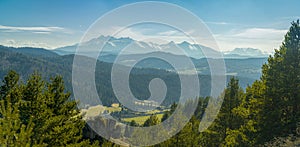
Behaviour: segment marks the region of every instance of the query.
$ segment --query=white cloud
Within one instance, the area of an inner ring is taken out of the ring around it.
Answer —
[[[16,44],[16,41],[13,39],[7,39],[9,40],[5,40],[5,44],[9,45],[7,46],[12,46]]]
[[[159,32],[158,35],[166,36],[175,35],[179,35],[179,32],[174,30],[169,30],[171,31]]]
[[[36,31],[31,33],[40,34],[50,34],[52,32],[44,32],[40,31]]]
[[[8,26],[0,25],[0,30],[4,30],[6,32],[12,32],[25,31],[40,32],[52,32],[65,31],[65,29],[61,27],[22,27]]]
[[[216,39],[221,49],[226,51],[231,50],[235,48],[241,47],[246,48],[246,47],[257,48],[261,49],[261,50],[269,53],[273,52],[275,48],[279,48],[283,39],[285,34],[286,34],[287,30],[282,29],[266,28],[248,28],[240,30],[232,31],[226,34],[215,34],[214,36]]]
[[[223,22],[211,22],[209,21],[204,23],[208,24],[221,25],[231,25],[233,23]]]
[[[287,31],[287,30],[274,29],[270,28],[248,28],[250,29],[246,29],[241,32],[234,35],[234,36],[239,37],[245,38],[262,39],[277,39],[282,37]]]
[[[32,41],[20,40],[10,39],[6,39],[8,40],[1,41],[0,44],[2,45],[14,47],[38,47],[47,48],[51,48],[48,44],[43,42],[37,41]]]

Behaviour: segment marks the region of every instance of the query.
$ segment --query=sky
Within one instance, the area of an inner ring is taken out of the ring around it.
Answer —
[[[70,45],[78,43],[89,28],[98,18],[115,9],[124,5],[141,1],[129,0],[125,1],[117,0],[43,0],[28,0],[24,1],[14,0],[0,0],[0,44],[8,46],[26,46],[41,47],[49,49]],[[207,26],[216,40],[221,50],[226,51],[236,48],[247,48],[245,47],[257,48],[269,53],[279,47],[292,21],[300,18],[300,12],[299,10],[300,0],[199,0],[191,1],[165,0],[165,2],[177,5],[189,11],[201,19]],[[134,39],[143,41],[146,36],[170,36],[165,38],[176,42],[181,42],[185,40],[179,33],[169,28],[158,25],[153,26],[145,24],[136,26],[128,29],[120,33],[118,37],[130,37]],[[105,28],[102,35],[110,35],[109,28]],[[114,28],[119,26],[110,26]]]

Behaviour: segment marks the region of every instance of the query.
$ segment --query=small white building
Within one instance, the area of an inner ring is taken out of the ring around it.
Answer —
[[[118,103],[115,103],[111,104],[111,107],[117,108],[121,105]]]
[[[139,101],[135,101],[134,104],[137,105],[149,107],[159,107],[160,106],[159,103],[155,102],[156,101],[142,100],[137,100]]]

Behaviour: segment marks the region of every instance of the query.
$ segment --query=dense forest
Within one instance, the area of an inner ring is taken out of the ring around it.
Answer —
[[[261,78],[250,85],[245,90],[239,85],[239,81],[236,77],[232,77],[223,93],[224,99],[221,109],[212,125],[205,131],[199,132],[198,128],[204,113],[210,113],[206,108],[209,97],[199,98],[198,106],[193,116],[190,120],[180,132],[168,140],[154,146],[300,146],[300,71],[300,27],[299,20],[293,23],[284,38],[283,42],[279,49],[275,50],[275,54],[269,57],[267,63],[263,65]],[[118,146],[96,135],[89,135],[92,133],[82,119],[82,115],[76,106],[77,102],[70,100],[71,93],[66,92],[62,76],[55,76],[55,72],[48,75],[54,77],[44,81],[41,75],[35,72],[30,76],[20,79],[20,77],[16,72],[7,70],[8,65],[1,68],[8,71],[4,77],[0,89],[0,144],[6,146],[114,146]],[[171,116],[175,109],[182,106],[174,104],[171,107],[170,111],[165,112],[161,121],[155,116],[151,116],[143,125],[144,127],[155,125]],[[28,70],[29,65],[26,65],[30,60],[39,65],[43,60],[37,62],[35,58],[27,57],[28,61],[19,61],[19,64],[24,63],[24,70]],[[139,133],[144,133],[126,129],[124,136],[130,136],[139,137]],[[58,67],[50,66],[48,67],[66,69],[64,66],[66,62]],[[138,126],[134,121],[129,124],[133,126]],[[3,53],[3,57],[9,58],[8,54]],[[17,53],[12,53],[20,56],[24,55]],[[147,139],[141,138],[141,141],[147,141]]]

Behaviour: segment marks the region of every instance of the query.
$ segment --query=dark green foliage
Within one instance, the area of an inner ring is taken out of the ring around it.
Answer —
[[[162,118],[161,117],[161,122],[165,121],[166,119],[170,117],[175,110],[176,110],[177,104],[174,102],[171,106],[170,111],[169,111],[164,112],[164,114]]]
[[[82,130],[85,124],[81,118],[79,112],[76,108],[76,102],[68,100],[70,95],[71,94],[63,92],[65,91],[62,78],[58,76],[50,80],[50,82],[46,82],[42,80],[40,75],[36,73],[30,76],[30,77],[25,84],[19,83],[19,75],[12,71],[3,79],[3,84],[0,89],[1,93],[1,108],[0,115],[1,113],[0,126],[1,133],[0,140],[2,145],[13,146],[30,146],[34,145],[45,146],[88,146],[90,142],[82,140]]]
[[[23,124],[20,118],[20,114],[19,107],[20,107],[22,103],[21,99],[22,93],[22,91],[20,91],[21,86],[18,84],[19,80],[19,76],[16,72],[10,71],[3,81],[4,84],[3,84],[0,89],[1,94],[0,99],[0,133],[1,131],[0,140],[0,144],[4,146],[30,146],[31,144],[32,138],[34,125],[31,118],[28,121],[27,125]]]
[[[265,139],[266,142],[274,137],[283,136],[290,133],[295,133],[296,124],[300,121],[300,79],[299,75],[300,71],[300,32],[299,19],[297,22],[293,22],[279,50],[276,50],[275,55],[268,58],[268,64],[263,65],[263,73],[262,80],[266,86],[264,104],[265,102],[264,111],[264,118],[263,135],[268,136]]]
[[[240,118],[234,111],[241,103],[242,100],[244,96],[243,90],[239,87],[237,78],[232,77],[227,87],[224,92],[224,100],[221,108],[214,123],[205,131],[201,134],[201,138],[203,138],[202,142],[201,140],[201,145],[206,146],[216,146],[225,145],[229,142],[225,142],[225,139],[229,136],[230,136],[232,131],[236,129],[242,124],[242,120]]]
[[[152,115],[144,122],[143,126],[146,127],[153,126],[159,123],[160,122],[157,116],[156,115]]]
[[[132,132],[133,134],[133,129],[130,129],[127,125],[124,133],[124,137],[131,137]],[[129,123],[129,127],[130,126],[136,127],[139,126],[138,123],[135,122],[135,120],[133,120]]]
[[[210,98],[211,97],[207,97],[205,98],[199,98],[198,101],[198,105],[196,111],[195,109],[195,113],[194,116],[199,120],[201,120],[202,116],[203,117],[206,107],[207,109],[208,102]]]

